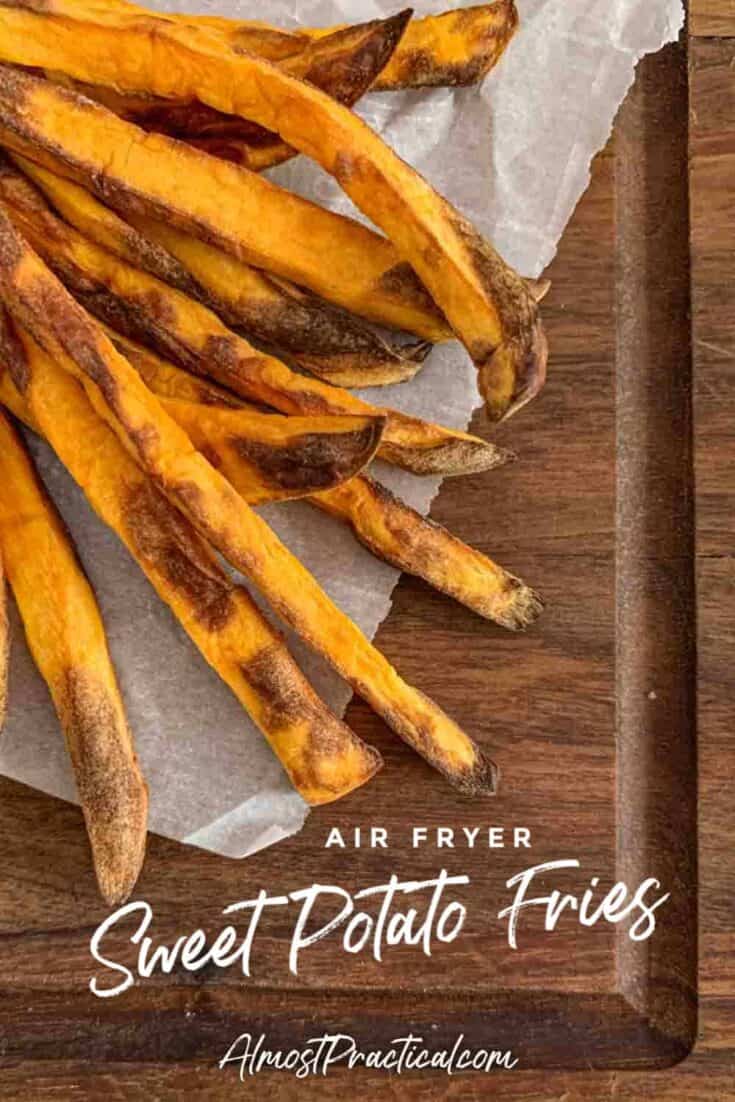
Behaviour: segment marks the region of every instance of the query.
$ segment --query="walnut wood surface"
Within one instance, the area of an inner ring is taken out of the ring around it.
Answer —
[[[0,782],[0,827],[4,842],[0,936],[2,1065],[0,1095],[9,1099],[145,1099],[261,1097],[215,1071],[212,1064],[239,1024],[280,1013],[291,1023],[333,1016],[341,1024],[371,1020],[379,1041],[392,987],[401,989],[400,1010],[413,1022],[437,1018],[448,1032],[484,1030],[478,1007],[492,1004],[496,987],[514,991],[488,1035],[522,1037],[548,1066],[483,1082],[360,1076],[350,1087],[370,1098],[554,1100],[735,1100],[735,907],[732,699],[735,676],[733,528],[735,357],[733,180],[735,176],[735,41],[691,42],[691,220],[696,434],[699,691],[699,867],[700,1036],[691,1056],[671,1071],[584,1071],[586,1051],[621,1065],[675,1060],[680,1050],[641,1022],[613,993],[619,985],[613,940],[603,932],[565,928],[551,941],[532,931],[525,951],[513,960],[486,923],[470,929],[443,969],[425,969],[415,956],[379,970],[364,963],[355,972],[325,946],[295,986],[285,979],[282,938],[275,927],[253,987],[218,975],[151,983],[110,1004],[88,997],[88,937],[104,914],[96,899],[78,810],[6,781]],[[646,211],[645,182],[657,176],[649,165],[640,181],[625,162],[661,73],[678,63],[670,56],[649,60],[611,146],[595,162],[592,184],[574,217],[550,274],[555,282],[546,310],[555,358],[549,387],[537,404],[501,433],[521,451],[522,461],[510,470],[445,486],[432,515],[538,584],[550,603],[542,624],[525,638],[505,635],[406,578],[378,641],[395,661],[494,750],[512,783],[490,808],[460,803],[386,734],[363,705],[352,705],[349,720],[384,749],[388,766],[375,785],[340,807],[314,814],[302,835],[244,864],[230,863],[154,837],[138,896],[150,901],[168,933],[213,925],[222,906],[262,884],[292,888],[318,880],[350,884],[377,880],[383,872],[441,868],[436,853],[406,862],[402,846],[388,855],[323,852],[326,827],[381,823],[401,837],[404,824],[518,823],[533,827],[539,861],[566,847],[606,878],[615,874],[615,553],[615,375],[621,339],[643,339],[648,329],[626,336],[620,240],[635,244],[620,188]],[[446,865],[473,875],[473,910],[479,898],[496,901],[505,874],[520,867],[514,854],[448,855]],[[649,854],[661,829],[685,863],[682,883],[691,886],[691,804],[644,838]],[[682,330],[681,280],[663,269],[649,271],[654,306],[677,304],[665,353]],[[280,1076],[259,1088],[280,1099],[346,1096],[344,1078],[306,1087]],[[685,508],[683,529],[664,515],[646,529],[649,545],[667,552],[689,539]],[[686,991],[692,957],[669,945],[673,984]],[[573,1070],[553,1071],[548,1054],[556,1046]],[[651,240],[643,259],[657,258],[656,226],[646,227]],[[692,911],[683,906],[676,925],[687,937]],[[691,1000],[678,994],[673,1003],[688,1013]],[[671,264],[687,262],[679,241]],[[686,637],[674,652],[689,662]],[[654,974],[663,966],[659,955],[648,962]],[[649,139],[660,155],[661,135]]]

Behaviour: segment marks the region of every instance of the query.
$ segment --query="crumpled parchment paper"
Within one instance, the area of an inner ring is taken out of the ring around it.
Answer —
[[[512,264],[526,275],[538,275],[553,257],[559,239],[588,181],[591,158],[604,145],[639,58],[677,37],[683,21],[681,0],[517,0],[523,26],[483,88],[374,95],[364,99],[359,112],[407,159],[479,226]],[[203,660],[117,540],[93,515],[82,495],[44,445],[34,440],[31,445],[47,484],[74,535],[102,607],[133,730],[151,793],[150,830],[231,857],[244,857],[301,829],[308,810],[240,705]],[[299,502],[262,510],[284,540],[370,638],[386,615],[398,573],[363,550],[339,524]],[[0,745],[0,772],[50,794],[75,801],[73,777],[47,692],[27,653],[17,615],[14,619],[9,718]],[[382,391],[379,401],[463,429],[478,403],[474,371],[461,347],[436,349],[428,365],[412,383]],[[401,5],[384,0],[186,0],[177,4],[162,1],[154,6],[262,19],[286,27],[364,20],[394,13]],[[326,175],[302,158],[272,173],[278,181],[334,208],[354,214],[349,201]],[[338,712],[345,708],[351,692],[321,661],[293,640],[295,653],[320,693]],[[382,467],[378,475],[416,508],[426,513],[439,483]],[[445,10],[453,0],[414,0],[417,16]]]

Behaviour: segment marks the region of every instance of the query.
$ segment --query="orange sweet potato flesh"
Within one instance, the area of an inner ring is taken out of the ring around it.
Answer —
[[[179,227],[249,264],[309,289],[322,298],[388,328],[404,330],[430,341],[447,340],[452,331],[424,287],[390,242],[358,222],[326,210],[279,187],[256,174],[203,153],[184,143],[146,132],[77,94],[27,73],[0,64],[0,143],[30,160],[83,184],[123,215],[142,214]],[[0,57],[2,57],[2,18],[19,14],[0,7]]]
[[[226,560],[259,588],[274,609],[311,647],[321,654],[400,736],[465,794],[494,793],[497,770],[480,749],[433,701],[404,681],[386,659],[331,600],[314,579],[220,473],[193,446],[187,434],[171,418],[134,369],[17,232],[7,215],[0,209],[0,296],[16,322],[24,327],[59,367],[81,382],[93,406],[156,486]],[[29,388],[20,370],[14,378],[21,390]]]
[[[145,129],[198,143],[218,143],[219,155],[237,143],[237,161],[256,172],[286,162],[297,152],[276,134],[237,116],[223,114],[197,101],[168,100],[153,96],[126,96],[117,90],[78,82],[78,90]],[[376,81],[393,54],[410,19],[409,9],[387,19],[341,28],[307,41],[298,54],[281,63],[284,71],[319,88],[342,104],[353,106]],[[57,79],[57,74],[49,73],[50,79]]]
[[[472,610],[510,630],[523,630],[536,620],[543,607],[541,599],[526,584],[480,552],[463,543],[444,528],[417,513],[377,481],[363,473],[333,489],[308,496],[307,501],[348,525],[357,539],[375,555],[403,571],[419,577]],[[169,413],[186,430],[191,439],[251,505],[275,498],[260,486],[253,494],[252,476],[236,449],[231,448],[227,426],[234,408],[248,408],[236,396],[185,371],[108,330],[114,344],[161,399],[175,399],[165,405]]]
[[[357,738],[319,699],[292,658],[281,634],[268,623],[244,587],[235,584],[196,530],[143,473],[91,405],[78,383],[55,365],[25,331],[19,331],[21,358],[12,372],[6,354],[0,362],[0,399],[33,429],[45,437],[85,493],[92,507],[120,538],[203,655],[246,708],[267,739],[299,793],[312,805],[333,802],[367,782],[381,766],[380,754]],[[17,377],[24,389],[22,396],[10,377]]]
[[[187,142],[206,153],[242,166],[254,172],[261,172],[285,163],[298,153],[276,134],[237,116],[225,115],[203,104],[165,99],[153,96],[126,95],[113,89],[71,80],[61,73],[50,71],[45,76],[52,82],[72,90],[105,107],[117,115],[149,132],[162,134]]]
[[[194,29],[144,11],[97,8],[82,0],[46,0],[42,14],[19,7],[0,7],[0,56],[17,63],[42,67],[55,66],[75,78],[170,97],[195,98],[225,113],[238,114],[279,133],[284,140],[319,163],[335,179],[358,207],[388,236],[425,285],[477,366],[479,388],[491,418],[498,421],[516,411],[536,394],[545,380],[547,346],[535,299],[524,282],[462,216],[354,114],[321,91],[254,55],[234,53],[214,32]],[[12,0],[17,6],[34,0]]]
[[[22,157],[14,158],[18,169],[28,176],[58,210],[63,218],[84,232],[94,229],[94,240],[104,248],[120,256],[186,294],[197,296],[200,292],[198,285],[185,266],[159,244],[149,239],[106,207],[79,185],[59,177]],[[4,154],[0,159],[0,174],[17,175]]]
[[[111,659],[98,606],[63,523],[41,483],[20,438],[6,416],[0,410],[0,541],[3,559],[34,659],[48,686],[66,739],[89,837],[100,891],[107,904],[118,904],[128,897],[138,878],[145,854],[148,802],[147,789],[140,770]]]
[[[227,328],[211,310],[93,244],[53,215],[27,180],[8,168],[0,173],[0,194],[11,216],[35,248],[92,313],[125,335],[152,345],[156,351],[195,372],[208,375],[245,398],[269,405],[285,413],[306,416],[353,416],[384,419],[380,456],[417,474],[459,474],[490,469],[511,459],[510,453],[470,435],[411,418],[396,411],[370,405],[345,390],[297,374],[275,358],[257,351],[244,339]]]
[[[14,162],[38,187],[65,221],[105,249],[212,307],[228,325],[288,357],[294,364],[329,382],[346,387],[383,385],[406,381],[417,373],[432,348],[428,341],[400,345],[387,342],[359,319],[286,282],[270,276],[174,227],[140,216],[128,216],[127,222],[80,185],[18,156]]]
[[[246,403],[232,392],[204,377],[193,374],[160,357],[144,346],[101,323],[101,327],[117,349],[135,368],[150,389],[162,399],[223,409],[238,410],[246,408]],[[256,407],[248,407],[254,411]]]

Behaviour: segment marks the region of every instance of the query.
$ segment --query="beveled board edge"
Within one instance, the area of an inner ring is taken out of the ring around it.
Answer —
[[[618,877],[631,885],[655,876],[672,895],[653,939],[632,943],[625,928],[618,928],[617,964],[619,990],[652,1025],[690,1049],[695,1040],[697,1012],[697,826],[695,514],[692,425],[692,354],[688,158],[689,136],[688,52],[683,41],[647,58],[619,117],[616,133],[617,423],[616,656]]]

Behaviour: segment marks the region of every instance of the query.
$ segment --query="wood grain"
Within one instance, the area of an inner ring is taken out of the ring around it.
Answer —
[[[699,775],[700,897],[700,993],[698,1045],[685,1064],[662,1076],[620,1075],[613,1098],[631,1102],[652,1096],[665,1102],[730,1102],[735,1096],[735,874],[732,857],[735,810],[729,778],[735,768],[732,703],[735,680],[735,636],[732,613],[735,600],[735,482],[733,478],[735,395],[735,253],[730,242],[735,221],[735,98],[732,73],[735,66],[735,40],[690,42],[691,154],[691,217],[695,378],[695,457],[697,488],[697,522]]]
[[[731,0],[691,0],[690,9],[690,30],[693,35],[700,36],[735,36],[735,11]]]
[[[302,835],[244,864],[231,863],[155,838],[139,895],[154,904],[161,930],[170,933],[214,923],[223,905],[258,889],[335,881],[348,885],[379,879],[386,868],[422,872],[437,866],[435,853],[404,862],[405,794],[411,792],[410,821],[436,825],[527,822],[536,834],[535,859],[570,848],[589,866],[614,876],[615,527],[615,380],[620,261],[616,248],[621,151],[638,124],[627,115],[612,147],[595,162],[592,185],[573,218],[551,272],[555,284],[546,309],[555,359],[549,388],[533,408],[503,431],[524,457],[514,468],[444,488],[433,515],[539,584],[551,606],[542,626],[524,638],[504,635],[406,578],[378,641],[408,676],[422,684],[495,750],[513,784],[491,808],[459,803],[383,731],[363,705],[351,706],[350,722],[384,749],[388,766],[376,785],[343,806],[313,816]],[[571,1056],[618,1043],[616,1029],[665,1054],[660,1037],[640,1037],[640,1023],[612,994],[617,983],[612,938],[564,926],[551,943],[532,930],[527,947],[514,961],[480,922],[439,970],[423,971],[414,957],[378,971],[366,965],[354,971],[326,946],[293,990],[282,978],[283,929],[269,930],[264,972],[250,988],[216,975],[151,983],[110,1005],[90,1001],[88,937],[103,915],[95,897],[79,813],[20,786],[0,783],[0,824],[5,844],[0,924],[2,1096],[9,1099],[215,1099],[272,1093],[278,1098],[341,1097],[356,1089],[371,1099],[481,1099],[491,1092],[487,1081],[365,1076],[305,1087],[281,1076],[256,1089],[222,1077],[213,1064],[237,1024],[279,1008],[282,1018],[312,1024],[315,1014],[358,1023],[372,1019],[379,1037],[391,986],[399,988],[407,1020],[428,1023],[434,1005],[443,1029],[483,1030],[477,1008],[491,1014],[498,987],[512,989],[516,1015],[504,1028],[525,1032],[531,1051],[548,1060],[544,1033],[556,1025],[575,1040]],[[735,970],[732,776],[735,756],[731,717],[735,670],[732,454],[735,406],[734,253],[729,242],[735,145],[732,81],[735,43],[703,41],[691,45],[692,259],[696,383],[697,567],[699,610],[700,1023],[698,1044],[684,1064],[666,1072],[523,1071],[492,1077],[492,1097],[520,1102],[596,1100],[726,1102],[735,1098]],[[330,825],[387,824],[402,843],[392,854],[323,852],[324,829]],[[473,899],[494,900],[517,855],[501,851],[472,860]],[[667,549],[680,528],[664,516],[648,537]],[[630,110],[638,110],[655,66],[671,64],[671,56],[648,61]],[[686,857],[688,825],[673,814],[656,831],[679,825]],[[468,869],[466,854],[444,854],[450,868]],[[681,280],[672,279],[669,293],[680,294]],[[656,257],[655,226],[647,256]]]

